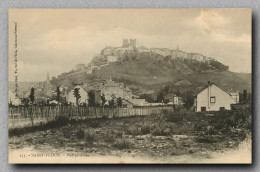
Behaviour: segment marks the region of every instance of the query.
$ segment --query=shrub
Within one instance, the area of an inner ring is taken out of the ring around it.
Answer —
[[[138,132],[138,127],[136,126],[129,126],[127,132],[127,134],[134,135],[132,136],[138,135],[140,130]]]
[[[113,131],[108,130],[105,136],[104,135],[104,140],[108,143],[113,143],[115,140],[115,135]]]
[[[157,126],[152,130],[151,134],[155,136],[166,136],[170,135],[170,129],[168,128],[162,128],[158,126]]]
[[[116,137],[123,138],[123,132],[119,132],[121,131],[115,133]]]
[[[63,136],[66,138],[70,138],[72,134],[71,130],[68,128],[63,128],[62,131]]]
[[[85,137],[85,133],[84,129],[80,128],[76,133],[77,138],[79,139],[83,139]]]
[[[130,147],[130,143],[124,139],[119,139],[121,140],[117,140],[116,142],[113,146],[116,148],[120,150],[125,149],[129,149]]]
[[[89,127],[94,128],[99,128],[100,127],[100,123],[96,121],[91,121],[93,120],[89,121],[88,120],[87,124]]]
[[[211,136],[203,135],[205,136],[200,136],[196,138],[196,141],[199,143],[217,143],[223,141],[223,138],[221,137],[215,136]]]
[[[85,140],[88,144],[93,145],[93,144],[96,139],[95,140],[95,135],[90,133],[91,132],[86,132],[85,135]]]
[[[187,151],[185,148],[181,148],[179,146],[178,148],[174,148],[170,151],[172,151],[171,155],[174,156],[178,156],[186,154],[186,150]]]
[[[149,134],[151,131],[151,126],[149,124],[145,124],[141,126],[141,133],[139,134],[144,135]]]

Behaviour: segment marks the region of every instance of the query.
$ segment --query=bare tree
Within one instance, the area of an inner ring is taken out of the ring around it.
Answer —
[[[34,122],[33,107],[35,99],[35,90],[32,86],[31,91],[29,97],[29,98],[31,102],[30,113],[30,117],[32,125],[33,126],[34,126]]]
[[[79,88],[74,88],[73,92],[74,96],[76,99],[76,104],[78,108],[78,116],[79,114],[79,104],[81,96],[79,90],[81,89]]]

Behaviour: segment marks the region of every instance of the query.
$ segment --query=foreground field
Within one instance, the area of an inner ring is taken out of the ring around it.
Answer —
[[[30,127],[22,129],[13,129],[9,131],[9,153],[13,153],[25,150],[35,153],[29,156],[41,156],[41,153],[48,153],[59,154],[56,156],[66,156],[72,158],[85,158],[98,157],[102,159],[102,157],[114,157],[111,159],[107,158],[107,161],[111,160],[116,157],[124,157],[130,161],[140,159],[140,162],[157,162],[180,163],[199,163],[203,162],[210,163],[214,163],[216,158],[220,155],[229,153],[235,150],[239,150],[242,142],[246,142],[247,149],[251,149],[250,141],[251,139],[251,122],[250,115],[243,114],[244,116],[238,118],[232,114],[225,114],[212,115],[198,114],[194,116],[195,114],[190,115],[180,114],[175,115],[167,114],[109,119],[90,119],[81,121],[73,120],[69,120],[65,118],[60,118],[48,124],[36,127]],[[90,162],[86,158],[86,162]]]

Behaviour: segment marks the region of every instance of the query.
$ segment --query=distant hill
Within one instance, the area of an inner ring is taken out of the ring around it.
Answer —
[[[174,59],[168,56],[164,57],[159,55],[155,55],[151,57],[151,55],[147,53],[138,53],[138,57],[123,61],[118,61],[104,64],[103,61],[100,65],[94,64],[96,65],[91,74],[88,69],[74,72],[65,73],[52,80],[52,82],[55,86],[60,85],[71,87],[75,84],[80,83],[87,82],[90,84],[99,80],[111,78],[116,81],[125,83],[132,90],[134,94],[139,95],[145,93],[151,93],[157,91],[165,86],[169,86],[173,90],[183,91],[188,89],[191,90],[195,90],[204,87],[208,81],[214,82],[231,92],[237,91],[241,92],[245,89],[251,92],[251,74],[247,74],[235,73],[228,70],[228,67],[217,61],[213,60],[202,62],[196,60],[176,58]]]

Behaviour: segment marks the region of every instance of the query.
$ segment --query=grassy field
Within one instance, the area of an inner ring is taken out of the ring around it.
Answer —
[[[85,156],[106,156],[129,157],[147,157],[156,160],[169,162],[176,161],[171,158],[183,157],[187,156],[191,159],[205,158],[210,159],[217,153],[223,153],[239,147],[239,144],[247,138],[251,139],[251,114],[247,113],[235,114],[228,112],[223,112],[215,114],[187,114],[183,113],[175,114],[167,114],[144,116],[107,119],[89,119],[81,121],[73,120],[69,120],[65,118],[57,118],[56,120],[43,125],[32,127],[28,127],[20,129],[9,129],[9,150],[12,151],[29,147],[39,152],[54,151],[61,153],[79,153]]]

